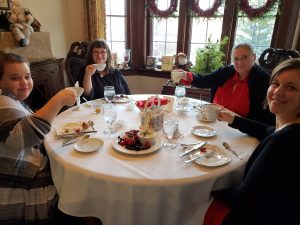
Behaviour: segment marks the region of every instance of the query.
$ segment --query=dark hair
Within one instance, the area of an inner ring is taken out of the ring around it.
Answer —
[[[28,61],[25,57],[18,55],[14,53],[1,53],[0,56],[0,78],[1,80],[4,73],[4,67],[6,64],[15,63],[26,63],[29,67],[29,63]]]
[[[111,51],[108,45],[105,40],[101,39],[96,39],[89,44],[86,57],[87,61],[87,64],[94,64],[95,62],[93,60],[93,49],[96,48],[102,48],[106,49],[107,53],[107,56],[106,67],[104,71],[104,73],[107,73],[112,67],[112,58]]]

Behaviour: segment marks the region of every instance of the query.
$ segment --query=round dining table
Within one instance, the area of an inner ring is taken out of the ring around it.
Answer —
[[[199,100],[189,99],[190,109],[185,111],[177,111],[173,105],[164,115],[164,119],[172,118],[178,120],[180,136],[175,141],[178,145],[173,149],[167,149],[161,146],[148,154],[128,154],[124,151],[119,151],[114,144],[119,136],[126,131],[139,128],[141,124],[141,112],[134,104],[136,100],[146,100],[151,95],[129,95],[131,101],[122,103],[113,103],[117,110],[117,118],[114,124],[115,133],[109,135],[102,133],[107,126],[100,113],[95,113],[89,101],[81,104],[79,110],[76,106],[59,114],[53,122],[51,132],[46,136],[45,143],[46,150],[49,157],[53,179],[59,195],[59,201],[58,205],[61,211],[74,216],[93,216],[101,219],[104,225],[201,225],[206,211],[212,201],[211,191],[232,186],[241,180],[246,162],[259,142],[255,139],[228,126],[226,122],[221,121],[207,122],[199,120],[198,113],[193,106],[199,104]],[[81,152],[74,148],[74,144],[62,146],[63,139],[57,137],[57,129],[67,123],[85,122],[93,121],[95,133],[90,133],[90,137],[102,139],[103,144],[98,150],[89,152]],[[178,157],[184,150],[181,143],[190,144],[204,141],[216,146],[227,154],[231,160],[223,165],[216,166],[202,165],[194,162],[188,163],[183,162],[189,157]],[[211,137],[202,137],[191,132],[194,126],[204,126],[215,130],[215,135]],[[224,141],[230,144],[231,148],[244,158],[239,158],[223,147]],[[164,134],[161,130],[156,132],[159,141],[163,142],[167,141]],[[172,100],[174,96],[165,96]]]

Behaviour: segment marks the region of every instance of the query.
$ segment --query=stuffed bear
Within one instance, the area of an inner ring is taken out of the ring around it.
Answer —
[[[27,46],[29,43],[29,39],[32,32],[34,31],[31,25],[33,23],[34,19],[32,15],[29,10],[22,7],[19,2],[14,1],[11,7],[11,12],[9,16],[8,15],[8,20],[10,23],[10,29],[13,33],[16,39],[21,47]]]

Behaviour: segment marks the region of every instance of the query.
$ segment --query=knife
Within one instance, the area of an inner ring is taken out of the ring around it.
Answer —
[[[80,135],[76,135],[76,136],[69,139],[63,142],[62,145],[63,147],[74,143],[82,139],[88,138],[91,136],[87,134],[78,134]]]
[[[185,156],[191,152],[202,147],[207,144],[207,142],[203,142],[203,143],[198,144],[191,148],[190,150],[186,151],[179,155],[180,158],[181,156],[181,158]]]

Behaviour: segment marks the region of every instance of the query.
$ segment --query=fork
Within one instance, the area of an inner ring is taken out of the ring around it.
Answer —
[[[204,154],[206,155],[201,155],[196,157],[189,160],[184,161],[185,163],[189,163],[194,161],[200,158],[206,157],[204,158],[210,158],[214,156],[216,152],[216,150],[212,150],[211,152]]]

